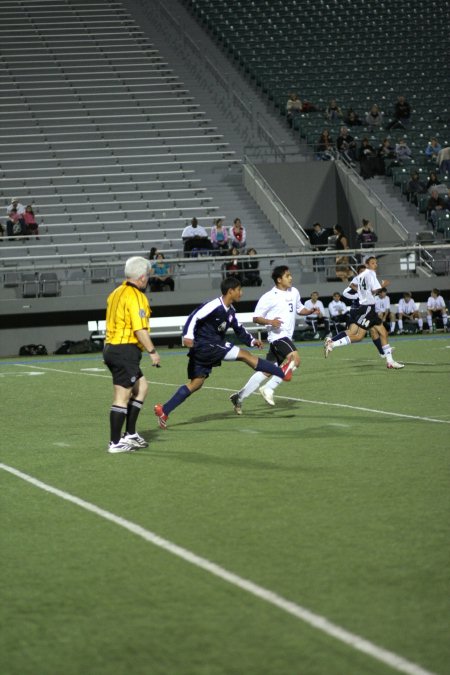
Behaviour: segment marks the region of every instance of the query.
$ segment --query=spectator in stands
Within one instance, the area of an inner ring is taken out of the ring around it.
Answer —
[[[374,248],[378,238],[376,234],[373,229],[373,226],[368,219],[362,219],[362,227],[356,230],[357,234],[357,245],[364,249]]]
[[[243,276],[242,272],[243,268],[243,263],[239,260],[240,250],[236,247],[232,247],[229,254],[233,258],[223,265],[224,274],[224,278],[231,276],[236,277],[242,284]]]
[[[438,154],[437,163],[441,174],[450,174],[450,146],[441,149]]]
[[[430,192],[431,194],[431,188],[433,187],[441,184],[441,182],[438,177],[435,171],[431,171],[428,178],[426,185],[426,190]]]
[[[18,198],[13,197],[10,203],[7,208],[7,214],[8,216],[11,211],[16,211],[19,216],[22,216],[25,211],[25,205],[21,204]]]
[[[441,319],[443,324],[444,332],[448,332],[448,314],[445,302],[438,289],[434,288],[431,292],[430,296],[427,301],[427,322],[430,333],[434,331],[435,321],[436,318]]]
[[[165,255],[161,252],[156,252],[152,264],[151,275],[149,279],[149,284],[151,292],[159,292],[167,290],[174,291],[174,280],[172,276],[172,269],[170,265],[165,262]]]
[[[23,214],[23,218],[26,228],[27,233],[32,235],[39,239],[38,225],[36,221],[35,216],[33,209],[31,205],[27,205]]]
[[[246,254],[252,258],[244,261],[242,265],[243,269],[243,275],[242,286],[256,286],[258,287],[262,285],[262,280],[260,276],[259,267],[259,261],[253,256],[256,256],[257,252],[254,248],[248,248]]]
[[[374,103],[366,114],[365,117],[365,122],[368,128],[371,132],[381,128],[383,124],[383,114],[380,110],[378,105]]]
[[[217,218],[214,222],[214,224],[211,228],[210,238],[212,243],[213,249],[223,255],[225,255],[228,251],[228,232],[226,227],[224,226],[222,218]]]
[[[427,218],[428,222],[432,225],[434,231],[436,230],[438,217],[442,211],[446,206],[446,200],[442,197],[436,189],[432,189],[430,197],[427,204]]]
[[[328,129],[324,129],[321,134],[319,138],[318,143],[316,147],[316,155],[317,159],[324,160],[334,160],[334,143],[331,137]]]
[[[406,189],[407,200],[416,205],[418,205],[418,199],[417,195],[422,194],[426,192],[426,184],[420,180],[420,175],[416,170],[412,173]]]
[[[404,326],[402,321],[406,320],[410,322],[417,323],[418,328],[418,332],[422,333],[423,327],[423,321],[421,317],[416,304],[410,292],[405,292],[399,301],[398,306],[397,323],[398,321],[398,334],[402,334]]]
[[[209,239],[205,228],[199,225],[196,217],[192,217],[191,224],[185,227],[182,233],[182,238],[184,245],[184,253],[188,258],[194,248],[202,250],[212,250],[212,244]]]
[[[395,148],[392,144],[390,138],[384,138],[378,149],[377,154],[380,158],[385,159],[395,159]]]
[[[306,317],[306,323],[312,327],[314,333],[313,336],[314,339],[320,339],[319,328],[323,328],[328,335],[329,331],[329,320],[327,316],[322,302],[319,298],[319,293],[315,291],[312,292],[309,300],[304,303],[305,308],[316,312],[315,314],[311,314]]]
[[[428,143],[425,151],[425,155],[428,159],[432,161],[437,162],[438,156],[442,148],[438,141],[435,137],[432,137]]]
[[[363,124],[362,123],[359,117],[355,111],[351,108],[349,108],[344,118],[344,121],[346,125],[350,127],[356,126],[360,126]]]
[[[375,149],[370,143],[368,137],[363,137],[360,148],[358,152],[358,158],[360,165],[360,175],[366,180],[373,177],[378,172],[378,163]]]
[[[301,101],[296,93],[290,93],[286,106],[286,115],[288,123],[290,127],[295,127],[294,123],[296,118],[299,117],[303,109],[303,105]]]
[[[16,237],[24,237],[26,234],[26,227],[22,217],[19,214],[15,208],[9,210],[8,216],[6,222],[7,235],[9,239]]]
[[[395,313],[391,309],[390,299],[387,293],[387,289],[383,287],[375,298],[375,310],[378,316],[382,320],[385,327],[387,331],[392,335],[395,331],[395,326],[396,322],[395,317]]]
[[[341,280],[346,281],[353,276],[349,266],[349,257],[342,254],[343,251],[349,249],[348,239],[344,233],[342,228],[340,225],[336,225],[333,230],[333,233],[336,237],[335,248],[340,252],[336,259],[336,277],[340,278]]]
[[[335,292],[332,297],[332,301],[329,303],[328,308],[330,322],[330,326],[334,329],[336,334],[341,331],[346,329],[348,325],[348,317],[349,307],[343,301],[339,292]]]
[[[323,251],[327,249],[328,244],[329,230],[322,227],[321,223],[317,222],[313,224],[313,230],[309,237],[313,251]],[[313,270],[319,272],[323,271],[325,267],[325,258],[321,257],[313,258]]]
[[[412,158],[411,156],[412,154],[411,150],[407,144],[406,138],[401,138],[395,146],[395,156],[400,165],[410,163]]]
[[[410,104],[406,100],[405,96],[401,95],[398,98],[394,108],[393,116],[386,128],[388,129],[397,128],[407,128],[410,122],[411,112]]]
[[[342,126],[340,129],[340,132],[336,142],[336,146],[339,153],[342,158],[351,164],[356,160],[357,152],[357,148],[356,143],[353,137],[349,132],[346,126]]]
[[[230,232],[231,247],[234,247],[240,250],[241,249],[245,248],[246,242],[246,231],[244,227],[241,222],[240,218],[236,217],[233,222],[233,226]]]
[[[343,113],[337,102],[335,98],[332,98],[329,102],[325,110],[326,119],[332,122],[340,122],[343,118]]]
[[[3,241],[3,237],[5,233],[5,228],[4,228],[2,223],[0,223],[0,241]]]

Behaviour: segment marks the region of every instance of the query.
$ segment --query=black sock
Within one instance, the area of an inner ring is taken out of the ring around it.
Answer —
[[[127,410],[126,429],[127,434],[132,434],[136,433],[136,425],[137,419],[143,404],[143,402],[135,399],[131,399],[128,404]]]
[[[123,424],[125,420],[127,413],[127,409],[123,407],[116,405],[112,405],[110,412],[110,439],[114,444],[118,443],[121,437],[121,433]]]

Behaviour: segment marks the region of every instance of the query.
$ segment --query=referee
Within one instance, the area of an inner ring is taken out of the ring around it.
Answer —
[[[106,334],[104,350],[104,362],[112,373],[114,396],[110,412],[110,441],[107,451],[111,453],[131,452],[140,448],[147,447],[148,443],[136,431],[137,419],[148,391],[148,384],[140,368],[140,363],[143,350],[149,353],[153,366],[159,366],[160,358],[149,335],[149,320],[151,312],[145,292],[151,272],[151,263],[143,257],[131,257],[125,262],[125,281],[108,296],[106,315]],[[121,434],[125,422],[125,434]]]

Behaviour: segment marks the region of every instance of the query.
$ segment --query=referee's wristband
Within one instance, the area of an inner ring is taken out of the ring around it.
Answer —
[[[152,355],[156,353],[156,349],[154,348],[148,352],[151,356]]]

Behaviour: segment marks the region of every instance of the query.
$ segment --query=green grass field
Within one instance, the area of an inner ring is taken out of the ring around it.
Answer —
[[[2,574],[0,675],[381,675],[395,672],[450,673],[450,644],[448,636],[449,540],[448,461],[450,445],[450,338],[439,336],[396,339],[396,359],[408,365],[403,371],[388,371],[370,342],[336,350],[325,362],[320,344],[298,343],[303,365],[291,381],[278,387],[274,409],[257,394],[246,400],[242,417],[236,417],[228,398],[252,373],[244,364],[227,363],[214,370],[205,387],[170,416],[168,431],[159,430],[152,409],[155,402],[164,402],[186,378],[185,350],[162,350],[162,369],[142,363],[151,388],[140,418],[139,430],[151,447],[133,454],[112,456],[106,453],[112,385],[100,355],[1,360],[0,364],[3,410],[1,451]],[[167,548],[170,542],[234,575],[229,582]],[[310,625],[306,609],[357,638],[353,643],[330,635],[326,627]],[[257,595],[260,587],[293,604],[285,607]],[[357,636],[369,642],[369,653],[359,650]],[[238,583],[240,579],[254,583],[256,595]],[[399,658],[385,661],[382,649]],[[161,548],[151,534],[164,538]],[[86,503],[104,511],[93,513]],[[28,476],[45,484],[31,484]],[[85,502],[67,501],[70,495]]]

